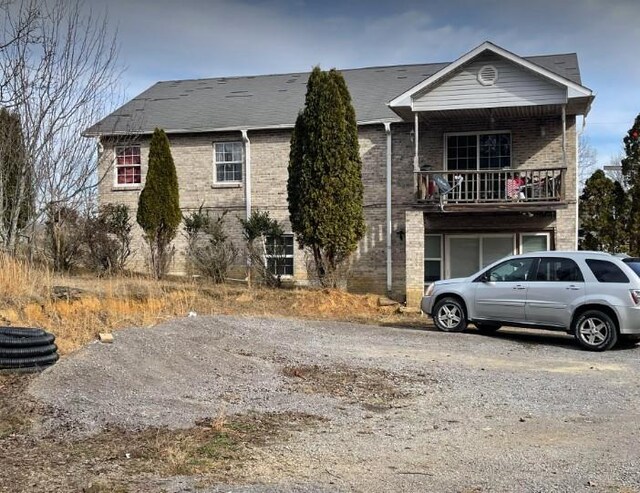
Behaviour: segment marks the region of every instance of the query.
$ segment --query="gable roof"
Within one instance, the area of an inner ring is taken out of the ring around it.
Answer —
[[[580,79],[576,81],[568,77],[533,60],[521,57],[487,41],[472,50],[433,74],[415,86],[404,92],[389,102],[389,107],[411,106],[411,99],[413,95],[420,93],[439,82],[484,52],[490,52],[545,78],[561,86],[565,86],[569,92],[569,97],[590,97],[593,91],[581,85]]]
[[[84,136],[152,133],[155,127],[163,128],[167,133],[187,133],[247,129],[290,128],[294,125],[298,113],[303,106],[309,72],[271,75],[167,81],[157,83],[85,131]],[[404,93],[450,65],[450,63],[385,66],[341,70],[350,91],[358,122],[365,123],[402,120],[386,105],[389,101]],[[576,53],[568,54],[527,57],[525,60],[573,83],[581,84]]]

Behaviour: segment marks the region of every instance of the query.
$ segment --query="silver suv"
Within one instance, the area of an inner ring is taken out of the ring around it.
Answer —
[[[572,252],[548,251],[507,257],[483,269],[470,277],[437,281],[429,286],[421,304],[422,310],[433,317],[436,328],[450,332],[464,331],[470,321],[483,333],[493,333],[503,325],[563,330],[573,335],[584,349],[602,351],[612,348],[621,336],[633,339],[640,339],[640,278],[629,265],[620,259],[605,253],[582,251]]]

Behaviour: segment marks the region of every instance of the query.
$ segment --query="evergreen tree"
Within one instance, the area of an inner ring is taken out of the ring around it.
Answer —
[[[586,180],[584,189],[580,199],[580,209],[579,213],[581,226],[585,233],[580,245],[580,249],[604,251],[612,253],[619,253],[627,250],[628,238],[627,228],[629,208],[629,200],[620,183],[614,181],[607,177],[602,170],[597,170]]]
[[[150,249],[150,263],[153,275],[157,278],[162,278],[166,272],[173,253],[170,247],[171,242],[175,237],[182,218],[179,203],[179,194],[176,170],[171,152],[168,138],[163,130],[156,128],[151,139],[149,150],[148,169],[145,185],[139,197],[137,216],[137,221],[143,230],[145,239]]]
[[[365,235],[365,225],[363,211],[363,191],[356,119],[347,86],[341,74],[336,69],[326,73],[316,66],[308,79],[304,110],[299,115],[292,135],[289,166],[289,177],[287,186],[290,218],[300,248],[308,247],[312,252],[316,274],[323,286],[337,287],[340,268],[344,266],[350,255],[356,250],[358,241]]]
[[[2,243],[5,247],[16,244],[15,239],[26,227],[33,215],[35,204],[34,175],[27,159],[24,139],[19,115],[10,112],[4,108],[0,108],[0,195],[1,199],[0,210],[1,221],[0,232]]]
[[[640,115],[638,115],[634,123],[623,140],[625,152],[625,157],[621,160],[623,176],[628,187],[631,200],[628,229],[629,233],[629,253],[633,256],[640,256]]]

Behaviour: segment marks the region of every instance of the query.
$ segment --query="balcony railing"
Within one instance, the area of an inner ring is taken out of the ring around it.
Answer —
[[[422,171],[416,172],[416,197],[419,203],[432,203],[441,206],[445,204],[480,204],[519,203],[523,205],[530,203],[546,203],[560,202],[564,200],[564,184],[566,168],[548,168],[544,169],[523,169],[436,171]]]

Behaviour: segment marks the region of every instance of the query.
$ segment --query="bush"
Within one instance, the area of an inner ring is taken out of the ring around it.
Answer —
[[[168,137],[163,130],[156,128],[151,139],[149,146],[148,168],[144,187],[139,197],[137,215],[137,221],[144,233],[144,237],[149,247],[149,257],[152,274],[158,279],[163,278],[168,269],[175,249],[170,245],[177,233],[182,217],[179,204],[179,191],[176,171],[170,148]]]
[[[97,212],[89,215],[84,226],[84,235],[86,267],[101,274],[105,273],[109,274],[123,272],[128,259],[131,255],[132,225],[128,207],[123,204],[105,204]]]
[[[247,254],[250,262],[250,266],[248,270],[248,282],[250,287],[253,276],[253,272],[256,272],[259,278],[267,285],[273,287],[280,287],[281,283],[281,276],[273,273],[269,267],[266,257],[267,253],[266,242],[267,237],[274,237],[278,238],[282,236],[283,230],[278,221],[270,217],[268,211],[253,211],[251,215],[247,220],[239,219],[243,229],[243,235],[246,242]],[[269,256],[271,260],[277,264],[279,259],[284,258],[285,253],[283,244],[276,239],[270,246]]]
[[[185,236],[187,240],[187,246],[186,255],[188,263],[195,272],[211,279],[216,283],[223,282],[227,276],[229,269],[234,263],[238,255],[238,250],[225,232],[225,221],[226,211],[217,217],[213,217],[201,207],[197,210],[183,217]]]
[[[83,243],[83,221],[77,211],[65,205],[50,204],[46,209],[44,249],[45,255],[55,271],[68,271],[80,262]]]

